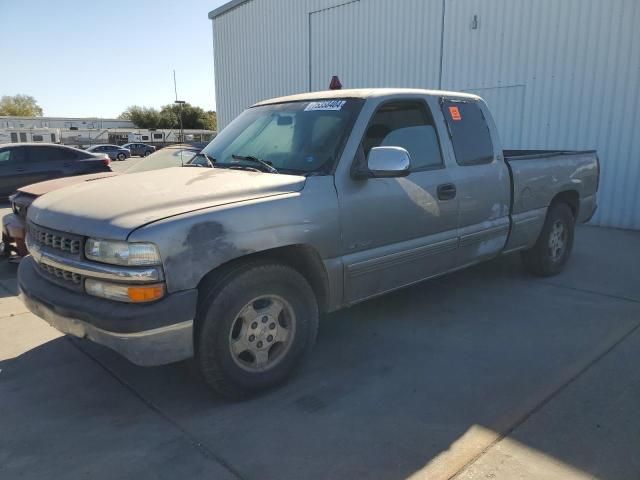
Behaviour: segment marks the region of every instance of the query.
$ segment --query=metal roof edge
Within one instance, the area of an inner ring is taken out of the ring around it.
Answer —
[[[213,10],[208,13],[208,18],[212,20],[217,17],[241,5],[242,4],[246,3],[251,0],[232,0],[228,2]]]

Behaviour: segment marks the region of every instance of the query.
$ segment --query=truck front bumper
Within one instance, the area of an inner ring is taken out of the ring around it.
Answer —
[[[193,326],[196,310],[197,290],[189,290],[172,294],[157,302],[144,305],[126,304],[94,297],[82,292],[70,291],[47,280],[38,270],[38,266],[31,256],[26,256],[18,267],[18,284],[21,298],[29,310],[63,333],[90,340],[115,350],[133,363],[143,366],[161,365],[182,360],[193,356]]]

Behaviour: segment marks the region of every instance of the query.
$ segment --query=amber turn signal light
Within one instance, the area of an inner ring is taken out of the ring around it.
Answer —
[[[133,303],[138,303],[154,301],[159,299],[163,297],[165,292],[163,284],[154,284],[152,285],[134,286],[128,287],[128,296]]]

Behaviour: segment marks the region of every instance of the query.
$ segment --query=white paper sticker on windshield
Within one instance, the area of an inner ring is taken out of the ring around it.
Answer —
[[[343,107],[347,100],[327,100],[325,101],[321,101],[311,102],[305,107],[304,111],[339,111]]]

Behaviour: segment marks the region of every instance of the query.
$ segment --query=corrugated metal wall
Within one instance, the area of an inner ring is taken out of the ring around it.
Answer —
[[[635,0],[454,0],[446,2],[444,45],[443,86],[447,88],[473,91],[485,96],[495,114],[505,144],[533,148],[597,149],[600,155],[602,170],[599,198],[600,206],[593,223],[628,228],[640,228],[640,137],[637,133],[640,103],[640,2]],[[514,99],[509,85],[523,85],[521,97]],[[478,29],[469,28],[477,14]],[[484,89],[493,89],[490,95],[484,95]]]
[[[419,88],[425,85],[438,85],[439,68],[432,68],[440,63],[441,23],[442,0],[402,0],[402,8],[398,8],[398,3],[387,0],[361,0],[336,7],[310,13],[310,68],[311,90],[325,90],[332,75],[337,74],[345,86],[367,86],[371,87],[401,85]]]
[[[637,133],[640,102],[640,1],[634,0],[278,0],[251,0],[213,20],[217,105],[222,126],[246,107],[260,99],[326,87],[331,75],[338,74],[346,87],[402,86],[464,90],[481,94],[491,107],[507,148],[535,148],[598,149],[602,166],[599,207],[594,224],[640,229],[640,137]]]

